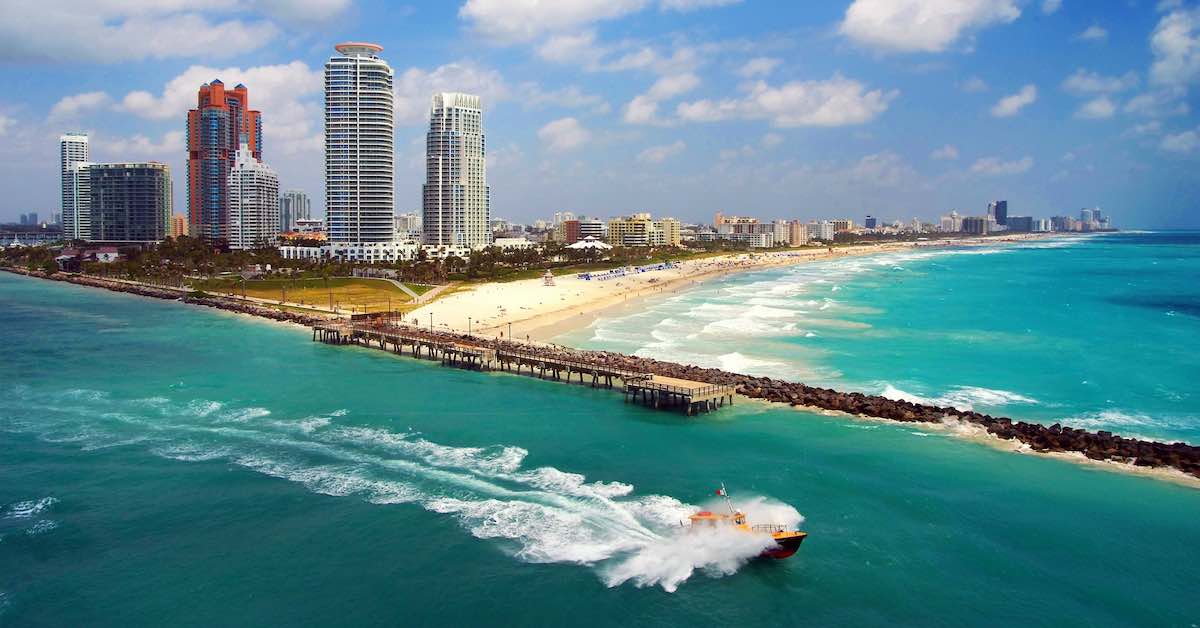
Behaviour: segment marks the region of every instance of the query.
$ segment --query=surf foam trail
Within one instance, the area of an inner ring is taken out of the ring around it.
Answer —
[[[513,446],[464,447],[438,443],[416,434],[354,424],[345,410],[291,417],[259,407],[239,408],[208,400],[122,399],[88,391],[40,394],[24,389],[12,391],[10,407],[0,411],[0,429],[26,432],[88,451],[111,447],[139,449],[160,457],[190,463],[223,463],[302,485],[311,492],[340,498],[349,497],[380,505],[414,504],[434,513],[452,516],[473,536],[500,544],[514,559],[534,563],[563,563],[587,566],[608,586],[632,585],[674,591],[697,572],[712,577],[728,576],[772,544],[770,537],[723,530],[685,531],[681,523],[698,508],[666,495],[640,495],[627,483],[592,481],[582,475],[548,466],[526,467],[527,450]],[[795,508],[759,497],[748,497],[737,503],[754,521],[794,525],[802,519]],[[30,517],[51,503],[24,502],[10,506],[10,513]],[[36,415],[36,422],[21,419]]]

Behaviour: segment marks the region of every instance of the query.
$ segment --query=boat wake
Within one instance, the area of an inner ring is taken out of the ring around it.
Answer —
[[[548,466],[526,466],[527,450],[513,446],[468,447],[437,443],[417,433],[355,424],[345,410],[288,417],[260,407],[241,407],[205,400],[172,401],[162,398],[123,400],[90,391],[39,394],[22,387],[8,396],[13,401],[0,411],[0,429],[34,434],[42,439],[97,452],[115,447],[140,449],[158,457],[190,463],[226,463],[252,472],[300,484],[313,493],[383,505],[412,504],[434,513],[453,517],[473,536],[495,542],[517,560],[533,563],[566,563],[591,567],[606,585],[657,586],[672,592],[696,573],[714,577],[730,575],[773,543],[768,537],[719,530],[685,531],[680,524],[698,508],[666,495],[637,495],[632,484],[588,480],[585,476]],[[802,519],[795,508],[759,497],[740,498],[737,505],[754,520],[796,525]],[[9,505],[5,516],[31,517],[53,504],[53,498]]]

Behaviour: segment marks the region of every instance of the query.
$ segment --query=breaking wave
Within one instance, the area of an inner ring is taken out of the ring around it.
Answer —
[[[977,406],[998,407],[1016,404],[1035,405],[1040,403],[1035,399],[1009,391],[969,386],[960,386],[954,387],[944,394],[936,397],[921,396],[898,388],[887,382],[877,394],[889,399],[942,407],[948,406],[961,410],[974,410]]]
[[[8,422],[0,415],[0,427],[38,435],[69,433],[79,436],[71,443],[82,448],[93,442],[125,441],[161,458],[193,464],[223,464],[301,485],[313,493],[383,505],[408,504],[454,518],[470,535],[496,543],[513,558],[526,562],[575,564],[590,567],[607,586],[633,585],[673,591],[697,573],[712,577],[730,575],[773,543],[769,536],[722,530],[691,530],[681,524],[699,508],[667,495],[639,495],[630,483],[597,480],[551,466],[528,466],[529,451],[512,445],[467,446],[438,443],[418,433],[347,423],[345,410],[290,418],[264,408],[242,407],[206,400],[174,401],[159,399],[119,400],[100,393],[89,398],[88,408],[70,407],[52,394],[21,394],[13,401],[19,411],[43,413],[36,424]],[[803,519],[792,506],[749,495],[736,503],[755,522],[796,525]],[[43,516],[57,499],[48,497],[6,505],[2,516],[35,522],[24,531],[31,536],[45,533],[59,525]]]

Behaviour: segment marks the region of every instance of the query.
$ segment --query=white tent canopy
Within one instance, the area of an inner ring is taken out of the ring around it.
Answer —
[[[567,246],[568,249],[581,250],[593,249],[598,250],[608,250],[613,248],[612,246],[601,241],[592,236],[587,236],[587,237],[571,245]]]

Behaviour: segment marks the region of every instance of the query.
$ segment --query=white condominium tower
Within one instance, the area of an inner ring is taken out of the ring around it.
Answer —
[[[78,164],[85,164],[90,160],[89,139],[85,133],[68,133],[60,136],[61,212],[65,237],[69,239],[85,239],[90,237],[90,218],[88,208],[89,197],[85,182],[78,181],[79,172],[72,172],[72,167]]]
[[[277,175],[272,168],[254,158],[248,144],[242,141],[227,179],[229,213],[228,222],[228,246],[234,250],[248,250],[274,244],[279,232],[280,219],[279,212],[279,188]]]
[[[492,240],[490,225],[490,190],[486,183],[485,148],[480,97],[461,93],[437,93],[432,98],[430,129],[427,136],[427,176],[423,191],[423,241],[428,245],[462,246],[475,248],[489,245]]]
[[[394,239],[394,132],[393,71],[388,64],[377,56],[383,47],[372,43],[350,42],[334,46],[340,55],[331,57],[325,66],[325,171],[327,232],[331,242],[354,243],[389,242]]]

